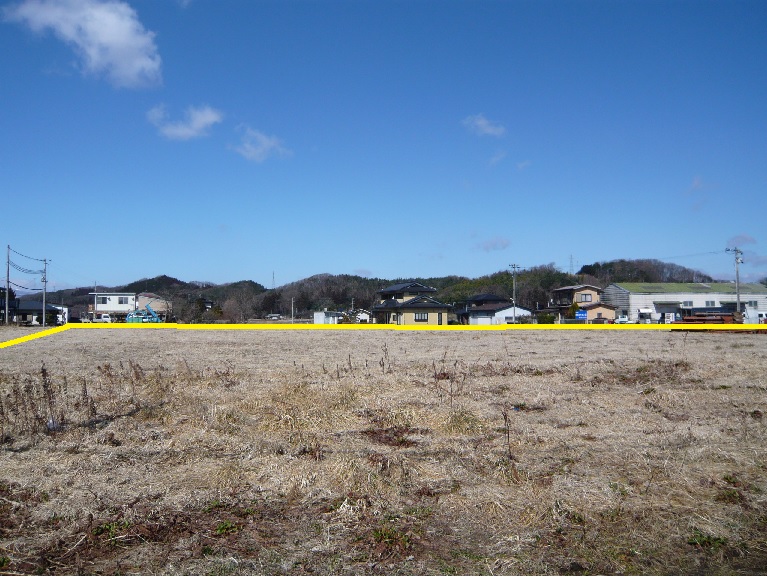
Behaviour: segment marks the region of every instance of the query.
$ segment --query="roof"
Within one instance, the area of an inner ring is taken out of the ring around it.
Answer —
[[[451,306],[425,295],[420,295],[403,302],[400,302],[393,299],[386,300],[373,306],[373,311],[410,309],[429,308],[442,308],[449,309]]]
[[[99,296],[135,296],[137,293],[129,292],[90,292],[89,295],[94,296],[92,295]]]
[[[616,286],[630,293],[643,294],[679,294],[683,293],[704,294],[722,293],[736,295],[736,283],[614,283],[609,286]],[[756,294],[767,295],[767,286],[757,283],[740,283],[739,288],[741,294]]]
[[[600,308],[604,308],[616,311],[617,307],[603,302],[598,302],[596,303],[592,303],[584,305],[579,305],[579,308],[583,310],[590,310]]]
[[[508,303],[510,300],[491,293],[484,293],[476,295],[472,296],[467,299],[466,298],[467,302],[501,302]]]
[[[477,312],[498,312],[504,310],[510,310],[516,307],[507,301],[503,304],[499,303],[489,303],[469,308],[467,311],[461,311],[462,314],[470,314]],[[516,306],[517,311],[523,311],[526,313],[531,313],[531,310]]]
[[[423,293],[427,292],[432,293],[437,292],[437,289],[423,285],[423,284],[413,281],[395,284],[377,291],[379,294],[390,293],[397,293],[406,291]]]
[[[603,292],[603,289],[599,287],[592,285],[583,284],[579,285],[576,285],[557,288],[552,290],[552,292],[564,291],[568,291],[570,290],[575,291],[585,289],[592,289],[598,292]]]

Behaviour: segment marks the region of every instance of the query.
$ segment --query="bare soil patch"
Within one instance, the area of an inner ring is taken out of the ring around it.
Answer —
[[[767,336],[759,334],[612,331],[458,332],[336,331],[198,331],[102,329],[72,330],[0,350],[0,573],[77,574],[588,574],[763,574],[767,565]],[[2,340],[22,336],[0,330]]]

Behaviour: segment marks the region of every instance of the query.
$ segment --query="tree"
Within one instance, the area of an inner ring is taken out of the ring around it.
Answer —
[[[576,318],[576,314],[580,309],[580,308],[576,302],[573,302],[569,307],[565,313],[565,318],[570,319],[574,319]]]

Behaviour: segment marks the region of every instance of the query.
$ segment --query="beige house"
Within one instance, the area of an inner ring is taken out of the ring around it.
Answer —
[[[378,291],[379,302],[373,306],[372,311],[374,322],[382,324],[411,325],[446,325],[448,312],[452,309],[449,305],[440,302],[429,295],[436,293],[436,289],[416,282],[407,282],[393,285]]]
[[[592,285],[576,285],[558,288],[552,291],[552,307],[556,309],[561,320],[573,303],[577,304],[580,310],[582,319],[589,323],[596,322],[607,322],[614,321],[616,314],[616,307],[606,303],[601,302],[602,289]]]

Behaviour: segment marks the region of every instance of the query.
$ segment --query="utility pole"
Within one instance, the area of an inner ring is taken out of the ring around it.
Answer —
[[[9,307],[10,283],[9,279],[10,261],[10,245],[7,245],[7,256],[6,279],[5,306],[5,324],[8,325],[9,323]]]
[[[741,306],[739,286],[739,264],[743,264],[742,254],[744,253],[737,246],[731,249],[727,247],[726,252],[730,252],[734,253],[735,257],[736,284],[736,308],[737,312],[741,313]]]
[[[511,264],[508,266],[512,269],[513,283],[513,295],[512,299],[513,307],[513,324],[516,324],[516,273],[520,268],[520,266],[516,264]]]
[[[47,281],[47,259],[43,259],[44,264],[43,275],[42,279],[43,285],[43,302],[42,307],[43,311],[42,312],[43,328],[47,327],[46,326],[46,303]]]

